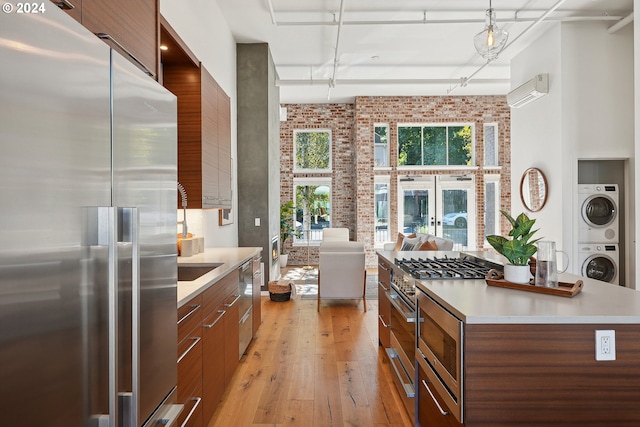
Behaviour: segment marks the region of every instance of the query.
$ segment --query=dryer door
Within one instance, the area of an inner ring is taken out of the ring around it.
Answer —
[[[611,283],[617,275],[617,267],[611,258],[603,255],[592,255],[585,260],[582,267],[582,275],[593,279]]]
[[[616,207],[614,201],[606,195],[593,195],[585,200],[582,207],[582,216],[585,222],[591,226],[598,228],[605,227],[611,224],[616,217],[617,213]]]

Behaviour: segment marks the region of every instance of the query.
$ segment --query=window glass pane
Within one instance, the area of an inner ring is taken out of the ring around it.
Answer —
[[[448,165],[471,165],[472,153],[472,143],[471,126],[453,126],[448,128]]]
[[[331,136],[329,131],[294,131],[295,139],[294,143],[295,149],[295,169],[316,170],[326,170],[330,169]]]
[[[443,236],[453,240],[454,244],[458,244],[465,248],[468,244],[468,218],[467,211],[468,201],[467,203],[468,190],[464,189],[442,190]]]
[[[498,154],[496,137],[497,125],[484,125],[484,148],[485,166],[499,166],[498,158]]]
[[[308,238],[311,241],[322,241],[322,229],[331,227],[331,187],[325,183],[319,183],[316,185],[295,185],[295,196],[296,228],[300,233],[294,242],[306,242]]]
[[[375,213],[375,242],[386,242],[390,240],[389,235],[389,207],[388,203],[389,191],[389,183],[375,182],[375,203],[374,207]]]
[[[447,138],[446,127],[426,127],[423,129],[424,149],[424,165],[447,165],[447,160],[446,156],[447,154]]]
[[[403,226],[401,232],[408,234],[415,233],[429,233],[429,211],[429,190],[411,189],[412,190],[406,189],[403,192],[403,213],[404,211]]]
[[[380,125],[375,127],[374,138],[374,166],[380,167],[389,166],[389,162],[388,125]]]
[[[403,126],[398,128],[398,165],[421,165],[421,126]]]
[[[497,199],[497,182],[485,182],[485,204],[484,208],[485,210],[484,227],[485,231],[484,233],[485,237],[488,235],[499,235],[498,224],[496,220],[498,208]]]

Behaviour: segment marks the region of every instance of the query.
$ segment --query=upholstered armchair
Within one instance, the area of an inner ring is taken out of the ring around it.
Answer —
[[[349,228],[323,228],[322,242],[335,241],[349,241]]]
[[[366,301],[365,297],[366,283],[365,254],[363,243],[348,241],[323,241],[319,248],[318,302],[318,312],[320,308],[320,299],[362,299],[365,313],[366,311]]]

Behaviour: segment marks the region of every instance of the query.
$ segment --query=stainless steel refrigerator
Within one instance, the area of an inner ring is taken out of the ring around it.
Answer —
[[[46,12],[35,14],[1,13],[0,21],[0,425],[10,427],[139,426],[169,419],[179,406],[171,405],[176,383],[176,226],[177,134],[175,97],[54,5],[46,1]]]

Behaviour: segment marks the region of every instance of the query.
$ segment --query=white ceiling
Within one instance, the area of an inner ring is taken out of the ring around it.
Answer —
[[[561,20],[602,20],[609,27],[632,14],[633,0],[492,0],[492,7],[496,10],[498,26],[510,32],[507,46],[498,59],[489,63],[477,54],[473,45],[473,36],[484,29],[484,18],[490,0],[216,0],[238,43],[268,43],[278,73],[281,103],[353,102],[354,96],[427,95],[464,95],[505,94],[511,89],[509,64],[512,58],[552,24]]]

